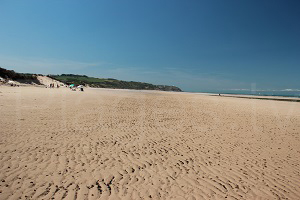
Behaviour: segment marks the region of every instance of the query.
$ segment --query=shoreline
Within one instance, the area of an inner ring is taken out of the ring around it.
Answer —
[[[249,99],[266,100],[280,101],[295,102],[300,102],[300,97],[296,97],[278,96],[262,95],[258,95],[240,94],[232,94],[220,93],[220,96],[219,93],[215,93],[197,92],[179,92],[181,93],[192,94],[196,94],[206,96],[224,97],[228,97],[245,99]]]
[[[220,97],[231,97],[236,98],[251,99],[264,100],[281,101],[296,102],[300,102],[300,98],[294,97],[289,97],[273,96],[264,96],[250,95],[230,94],[221,94]],[[220,96],[216,94],[215,94],[211,94],[211,96]]]

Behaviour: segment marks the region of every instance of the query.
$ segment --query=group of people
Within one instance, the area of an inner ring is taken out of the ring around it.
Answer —
[[[72,84],[68,87],[70,87],[70,90],[75,91],[78,89],[83,92],[84,91],[83,86],[84,85],[80,85],[76,87],[74,84]]]
[[[55,88],[55,84],[53,83],[52,82],[49,86],[49,88]],[[56,88],[59,88],[60,87],[58,83],[56,86]]]
[[[80,91],[84,91],[83,86],[84,85],[80,85],[76,87],[75,84],[70,84],[72,85],[69,85],[70,90],[75,91],[78,89]],[[51,83],[49,86],[49,88],[60,88],[60,87],[59,83],[54,84],[56,83]],[[64,85],[67,87],[68,87],[68,85]]]

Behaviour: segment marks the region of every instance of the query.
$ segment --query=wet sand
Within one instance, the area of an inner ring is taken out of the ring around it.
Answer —
[[[238,98],[251,99],[267,100],[280,101],[296,102],[300,102],[300,98],[296,97],[288,97],[272,96],[264,96],[248,95],[231,94],[219,94],[221,95],[215,94],[209,94],[212,96],[230,97]]]
[[[231,98],[184,93],[144,91],[98,89],[87,89],[83,92],[74,92],[64,88],[56,89],[29,87],[8,87],[0,86],[0,199],[146,199],[300,199],[300,102],[287,102],[267,100]]]

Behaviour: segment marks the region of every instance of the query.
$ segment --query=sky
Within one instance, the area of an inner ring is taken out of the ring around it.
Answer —
[[[153,0],[99,0],[95,1],[61,0],[0,0],[0,66],[20,72],[51,74],[71,73],[76,74],[83,74],[95,77],[114,78],[130,81],[139,81],[160,84],[175,85],[186,91],[197,92],[215,90],[248,89],[254,86],[260,89],[300,89],[300,0]]]

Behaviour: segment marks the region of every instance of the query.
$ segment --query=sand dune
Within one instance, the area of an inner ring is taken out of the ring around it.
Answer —
[[[96,89],[88,89],[84,92],[73,92],[65,88],[53,89],[26,87],[11,88],[7,87],[0,87],[0,199],[178,199],[300,199],[300,104],[296,102],[284,102],[250,99],[227,98],[183,93]]]
[[[48,86],[52,83],[54,83],[55,85],[59,84],[57,85],[65,85],[65,84],[59,81],[58,81],[46,76],[37,76],[37,78],[41,84]]]

